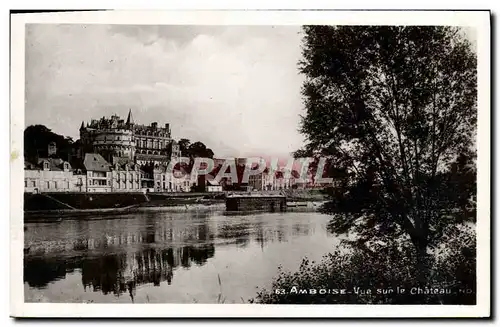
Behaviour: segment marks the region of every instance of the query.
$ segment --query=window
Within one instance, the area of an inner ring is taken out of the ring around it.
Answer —
[[[68,180],[66,183],[66,188],[69,189],[70,188],[70,184]]]
[[[32,187],[35,187],[36,186],[36,182],[34,181],[32,181]]]
[[[45,162],[44,164],[44,168],[47,169],[49,169],[49,163]]]
[[[50,182],[48,181],[47,180],[46,185],[47,189],[50,189]]]
[[[28,182],[26,180],[24,181],[25,187],[28,187]]]

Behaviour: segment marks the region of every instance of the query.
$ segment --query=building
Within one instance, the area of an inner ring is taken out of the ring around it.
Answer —
[[[131,110],[130,110],[126,121],[115,115],[109,118],[103,117],[98,120],[92,118],[91,122],[86,124],[83,121],[80,128],[80,155],[82,156],[86,153],[100,153],[107,161],[112,162],[113,157],[127,158],[139,164],[143,165],[148,163],[163,164],[167,164],[172,157],[180,157],[180,149],[178,144],[172,140],[170,126],[167,122],[164,127],[160,127],[156,121],[148,125],[140,125],[135,123]]]
[[[100,120],[92,119],[90,123],[85,126],[83,121],[80,128],[80,138],[82,150],[82,155],[89,153],[98,153],[111,163],[113,157],[126,157],[132,160],[134,159],[136,148],[133,132],[133,121],[130,122],[131,113],[128,119],[126,123],[119,116],[114,115],[109,118],[102,117]]]
[[[83,164],[87,175],[87,192],[112,192],[112,177],[111,166],[100,154],[94,153],[86,153]]]
[[[297,178],[293,176],[293,171],[290,177],[286,176],[284,169],[275,171],[273,171],[268,168],[265,168],[264,172],[254,175],[249,176],[249,185],[252,190],[256,190],[260,191],[265,190],[269,191],[290,189],[296,187],[297,187]]]
[[[34,193],[61,192],[86,192],[86,175],[72,168],[69,162],[63,160],[58,158],[40,158],[36,164],[28,162],[25,162],[25,167],[24,188],[25,192]]]
[[[131,161],[122,160],[122,158],[114,157],[114,163],[111,167],[111,177],[112,181],[111,186],[111,192],[139,192],[143,191],[142,187],[141,178],[141,174],[144,174],[139,165]]]
[[[217,181],[208,179],[206,181],[206,191],[209,192],[221,192],[223,191],[222,186]]]
[[[56,144],[52,142],[48,144],[47,158],[36,158],[36,162],[25,162],[25,192],[137,192],[141,191],[174,192],[187,192],[191,191],[193,184],[178,171],[168,173],[166,168],[171,160],[181,156],[180,145],[171,138],[171,131],[168,123],[161,128],[156,121],[148,125],[135,124],[131,109],[126,121],[115,114],[108,118],[93,119],[88,123],[82,122],[80,129],[80,139],[73,143],[67,156],[68,162],[58,158]]]
[[[152,171],[153,173],[153,183],[155,192],[190,192],[192,187],[192,186],[196,186],[196,183],[192,183],[189,175],[183,175],[183,172],[179,170],[175,170],[172,172],[168,172],[167,166],[161,165],[155,165]]]
[[[132,114],[130,110],[128,121],[132,121],[132,127],[136,143],[137,151],[135,160],[139,163],[144,164],[150,162],[157,164],[168,164],[171,157],[179,157],[180,155],[179,145],[172,140],[170,126],[167,122],[163,127],[158,126],[158,122],[154,122],[149,125],[138,125],[133,123]]]

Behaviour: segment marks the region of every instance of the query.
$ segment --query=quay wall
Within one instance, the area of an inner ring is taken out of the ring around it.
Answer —
[[[139,205],[148,201],[147,197],[142,193],[132,193],[129,192],[125,193],[46,193],[38,194],[24,193],[24,211],[31,211],[58,210],[78,209],[76,210],[91,209],[114,208],[121,208]]]

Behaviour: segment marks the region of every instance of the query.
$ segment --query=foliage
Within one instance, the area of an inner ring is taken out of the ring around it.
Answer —
[[[57,156],[63,159],[67,160],[71,154],[72,150],[73,141],[71,137],[66,137],[53,132],[50,129],[43,125],[29,125],[24,132],[24,155],[26,160],[29,161],[36,162],[37,158],[48,157],[48,147],[49,143],[54,142],[56,143],[57,151]]]
[[[181,138],[178,142],[179,148],[182,154],[186,153],[187,149],[188,149],[190,144],[190,140],[189,139]]]
[[[192,143],[188,148],[186,152],[186,155],[192,157],[213,158],[214,154],[212,150],[211,149],[206,147],[206,145],[201,142],[197,141],[199,142]]]
[[[188,139],[183,138],[178,141],[179,148],[183,156],[193,158],[198,157],[209,158],[213,158],[214,154],[210,148],[207,148],[205,144],[199,141],[193,143]]]
[[[475,189],[475,162],[474,137],[476,129],[476,56],[458,28],[425,26],[305,26],[304,31],[303,60],[300,64],[301,72],[307,77],[302,90],[307,111],[302,118],[301,131],[307,138],[308,144],[294,155],[330,158],[333,166],[345,172],[338,177],[338,188],[331,190],[331,204],[324,208],[326,212],[337,213],[334,226],[336,233],[355,231],[361,243],[378,238],[384,241],[407,234],[416,251],[420,271],[426,270],[427,251],[438,245],[446,227],[471,215],[455,213],[457,207],[465,208]]]
[[[323,258],[322,262],[316,263],[304,258],[298,272],[293,273],[280,269],[279,275],[273,280],[272,287],[268,290],[262,289],[251,302],[271,304],[437,304],[475,304],[476,299],[475,248],[475,233],[469,228],[461,228],[454,226],[446,231],[447,245],[434,252],[431,258],[434,269],[428,272],[426,285],[419,284],[418,278],[419,272],[416,267],[417,255],[414,248],[406,242],[374,243],[364,248],[345,243]],[[424,291],[428,289],[437,290],[436,294],[418,294],[418,288]],[[345,295],[334,294],[333,290],[345,289]],[[319,294],[321,289],[330,290],[327,294]],[[308,294],[303,294],[301,290],[307,290]],[[405,289],[404,294],[399,290]],[[354,291],[359,288],[358,294]]]

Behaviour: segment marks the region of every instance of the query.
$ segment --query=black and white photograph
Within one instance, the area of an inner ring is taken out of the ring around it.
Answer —
[[[265,12],[143,13],[111,12],[12,14],[11,34],[11,302],[13,316],[253,316],[444,316],[486,317],[490,315],[490,12],[351,12],[349,16],[331,12]],[[137,304],[164,304],[144,311]],[[168,311],[175,304],[180,311]]]

